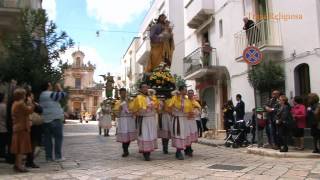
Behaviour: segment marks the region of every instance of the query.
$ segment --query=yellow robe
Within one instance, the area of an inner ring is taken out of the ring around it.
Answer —
[[[168,104],[169,109],[170,108],[174,108],[177,109],[181,111],[181,97],[180,95],[178,96],[173,96]],[[192,112],[194,107],[191,101],[186,97],[184,99],[184,106],[183,113],[188,113]]]
[[[137,113],[141,110],[147,110],[147,105],[148,107],[147,100],[147,96],[145,95],[139,94],[141,95],[139,95],[133,100],[132,104],[131,104],[129,109],[133,110],[132,111],[132,112]],[[152,102],[155,109],[158,109],[159,107],[159,102],[156,96],[151,96],[153,97],[150,97],[151,102]]]

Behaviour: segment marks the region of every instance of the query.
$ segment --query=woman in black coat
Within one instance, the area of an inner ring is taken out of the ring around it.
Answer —
[[[229,131],[232,125],[233,125],[235,120],[234,117],[233,112],[234,114],[234,106],[232,101],[230,99],[224,106],[223,110],[224,116],[224,125],[226,132],[226,140],[229,135]]]
[[[311,124],[311,135],[313,138],[313,142],[314,148],[313,153],[320,153],[318,145],[320,140],[319,117],[320,110],[319,101],[319,97],[318,95],[314,93],[310,93],[308,96],[308,103],[309,107],[307,109],[307,119],[309,124]]]
[[[280,148],[280,152],[288,152],[288,144],[289,126],[290,124],[292,119],[291,116],[291,110],[290,106],[288,102],[288,98],[284,95],[280,96],[280,106],[281,106],[277,114],[277,118],[276,123],[278,131],[278,136]]]

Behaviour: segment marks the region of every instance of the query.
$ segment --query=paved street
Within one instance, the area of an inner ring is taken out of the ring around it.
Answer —
[[[152,161],[149,162],[143,161],[141,154],[137,153],[137,146],[135,141],[130,148],[130,157],[126,158],[121,157],[122,150],[120,144],[115,142],[115,136],[108,137],[98,136],[97,126],[95,122],[91,122],[87,124],[80,124],[74,121],[68,121],[65,127],[64,155],[67,160],[62,163],[45,163],[43,158],[44,154],[42,150],[36,162],[42,167],[27,174],[15,174],[10,166],[0,162],[0,180],[23,179],[37,180],[46,179],[77,179],[81,180],[102,179],[184,179],[277,179],[320,179],[320,160],[316,159],[279,159],[246,154],[244,149],[233,149],[221,147],[214,147],[197,144],[193,147],[195,151],[193,158],[187,158],[183,161],[179,161],[174,158],[174,149],[170,148],[171,154],[165,155],[159,150],[151,154]],[[113,128],[112,134],[115,133]]]

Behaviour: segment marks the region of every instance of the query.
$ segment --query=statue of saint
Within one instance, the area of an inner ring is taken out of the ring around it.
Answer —
[[[103,77],[105,82],[106,82],[105,86],[106,90],[105,89],[106,93],[106,97],[108,98],[112,97],[111,98],[113,97],[113,92],[114,86],[113,86],[115,82],[114,80],[114,76],[111,76],[109,72],[106,77],[106,75],[101,75],[99,76]]]
[[[150,45],[151,47],[150,58],[145,68],[145,72],[150,73],[148,72],[152,72],[155,68],[159,66],[161,62],[165,62],[169,67],[171,66],[173,50],[174,50],[174,43],[173,38],[172,27],[170,26],[170,22],[166,20],[167,17],[163,14],[161,14],[156,21],[156,23],[151,26],[150,29]]]

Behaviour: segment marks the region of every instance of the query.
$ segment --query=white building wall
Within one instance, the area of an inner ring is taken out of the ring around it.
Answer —
[[[247,75],[248,65],[242,62],[237,62],[235,59],[235,47],[234,34],[242,30],[243,24],[243,20],[244,15],[242,1],[234,1],[225,0],[221,1],[215,1],[216,12],[215,19],[213,27],[210,31],[210,40],[213,47],[217,49],[218,65],[226,67],[229,72],[231,81],[231,87],[228,98],[231,99],[235,102],[235,98],[236,94],[241,94],[246,105],[245,107],[245,111],[248,112],[255,106],[254,94],[253,89],[250,85],[248,81]],[[219,25],[219,21],[222,20],[223,34],[220,38]]]
[[[172,64],[171,69],[172,74],[176,74],[182,76],[183,74],[183,60],[185,53],[184,38],[184,29],[185,31],[184,24],[184,1],[182,0],[176,0],[172,1],[167,0],[169,6],[167,15],[170,22],[174,25],[173,34],[174,34],[175,50],[173,56]]]
[[[214,8],[215,6],[215,13],[214,17],[212,21],[208,26],[209,30],[209,40],[212,47],[216,48],[217,56],[217,65],[226,67],[230,75],[231,81],[231,86],[229,90],[229,97],[227,98],[234,100],[235,104],[235,98],[236,94],[241,94],[246,104],[246,112],[249,112],[255,105],[253,93],[253,89],[250,85],[247,78],[247,74],[248,66],[247,64],[235,61],[235,53],[234,34],[242,30],[243,24],[242,20],[244,15],[242,1],[218,0],[220,1],[215,1]],[[201,30],[197,30],[191,29],[187,26],[187,22],[185,22],[185,56],[186,56],[196,49],[201,47],[201,41],[200,34]],[[216,107],[215,111],[219,112],[222,105],[220,105],[220,99],[216,98]],[[219,26],[219,21],[222,20],[223,30],[223,35],[224,36],[220,37]],[[215,96],[220,96],[221,93],[217,94],[216,92]]]
[[[286,80],[286,95],[290,98],[295,97],[294,69],[300,64],[305,63],[309,65],[310,80],[311,88],[311,92],[320,93],[320,89],[319,78],[318,67],[320,67],[320,61],[319,50],[318,52],[318,56],[312,52],[315,48],[320,48],[320,16],[320,2],[317,0],[311,0],[307,1],[299,0],[294,0],[294,4],[289,0],[281,0],[283,1],[272,0],[272,7],[274,12],[278,12],[290,14],[301,14],[303,19],[295,19],[286,21],[282,20],[280,22],[281,32],[283,44],[283,55],[282,59],[286,60],[285,64]],[[305,52],[310,51],[312,55],[309,55]],[[291,56],[295,52],[296,57]],[[287,5],[290,3],[290,6]]]
[[[128,89],[132,88],[139,77],[139,74],[141,70],[140,65],[138,65],[136,58],[136,53],[138,46],[139,39],[135,37],[132,41],[126,52],[123,57],[121,61],[122,72],[121,77],[122,80],[125,80],[125,88]],[[132,79],[131,77],[131,81],[129,77],[128,78],[129,71],[131,68]]]

